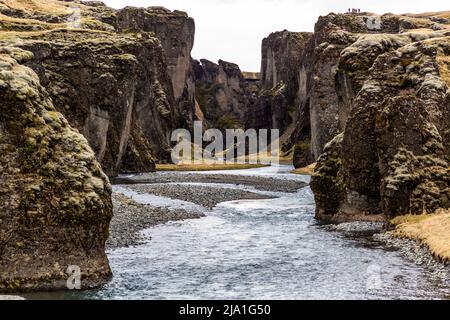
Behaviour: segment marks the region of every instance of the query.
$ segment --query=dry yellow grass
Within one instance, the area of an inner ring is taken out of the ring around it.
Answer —
[[[237,157],[236,160],[242,163],[247,162],[256,162],[256,160],[261,163],[273,163],[275,158],[271,156],[270,153],[258,153],[256,154],[247,155],[244,157]],[[285,164],[289,165],[293,163],[293,149],[285,153],[280,149],[278,149],[278,163],[281,164]],[[223,151],[225,152],[218,152],[216,157],[220,157],[225,158],[226,152],[228,152],[228,150]]]
[[[446,18],[446,19],[450,18],[450,11],[442,11],[440,12],[429,12],[414,14],[407,14],[408,16],[413,17],[419,17],[417,18],[425,17],[436,16],[434,17]]]
[[[450,56],[445,55],[442,53],[441,53],[437,55],[437,60],[439,68],[440,75],[442,79],[446,82],[449,87],[450,87]]]
[[[259,80],[260,78],[260,73],[258,72],[249,72],[243,71],[242,74],[244,77],[244,78],[248,79]]]
[[[7,7],[12,9],[21,10],[31,13],[49,13],[57,15],[68,15],[71,11],[67,6],[67,5],[60,1],[54,0],[0,0],[0,6]]]
[[[212,171],[233,170],[237,170],[259,168],[266,167],[269,165],[259,164],[241,164],[237,163],[235,164],[193,164],[185,165],[163,164],[157,164],[156,167],[157,171]]]
[[[315,166],[316,168],[316,163],[314,163],[306,167],[296,169],[292,171],[292,173],[302,175],[312,175],[314,174]]]
[[[417,33],[422,34],[427,33],[431,33],[435,32],[434,30],[427,28],[420,28],[416,29],[408,29],[406,33]]]
[[[434,256],[442,261],[449,262],[450,260],[450,210],[440,210],[432,215],[420,215],[416,216],[410,215],[397,217],[390,222],[396,226],[395,232],[395,236],[416,240],[417,240],[427,246],[430,251]]]

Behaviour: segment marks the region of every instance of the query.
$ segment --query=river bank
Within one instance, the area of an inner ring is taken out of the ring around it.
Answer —
[[[252,170],[245,170],[235,171],[236,175],[226,171],[222,173],[218,172],[161,172],[149,175],[145,174],[129,176],[123,176],[115,179],[115,187],[121,189],[121,192],[115,192],[113,197],[114,207],[114,217],[111,224],[109,248],[127,247],[141,244],[150,239],[142,238],[142,230],[169,222],[202,218],[219,204],[230,201],[268,199],[277,198],[268,194],[259,194],[258,191],[269,192],[284,192],[293,193],[307,185],[304,181],[284,179],[279,179],[272,175],[267,176],[251,175],[238,175],[239,172],[252,172]],[[372,233],[375,240],[384,242],[389,247],[395,247],[408,259],[420,264],[425,261],[427,265],[443,262],[448,262],[448,248],[441,245],[435,238],[430,242],[429,238],[420,237],[418,222],[426,220],[427,216],[421,217],[402,217],[392,221],[397,230],[385,232],[384,223],[368,222],[344,223],[333,225],[327,225],[327,229],[334,231],[357,233]],[[126,197],[123,193],[124,188],[132,193],[141,195],[148,194],[158,197],[162,197],[179,200],[199,206],[185,210],[181,208],[165,208],[136,202],[130,194]],[[308,175],[315,165],[290,172],[297,175]],[[248,188],[248,190],[236,190],[235,186]]]
[[[314,219],[315,204],[313,194],[307,183],[308,177],[292,174],[292,166],[281,166],[229,172],[184,173],[180,172],[120,177],[129,183],[113,186],[115,213],[112,223],[107,252],[114,276],[111,282],[98,290],[66,294],[36,293],[25,298],[88,299],[331,299],[444,299],[450,297],[450,281],[447,270],[441,263],[434,266],[426,251],[416,252],[384,231],[384,224],[362,222],[333,225],[323,224]],[[373,288],[372,279],[381,279]],[[197,182],[188,182],[191,178]],[[151,181],[156,183],[141,183]]]
[[[228,201],[248,199],[269,199],[273,197],[240,190],[234,190],[230,188],[220,188],[208,186],[167,184],[136,184],[138,185],[116,186],[113,196],[114,215],[110,225],[110,236],[106,246],[112,248],[125,247],[139,245],[151,239],[142,236],[141,231],[162,224],[173,221],[179,221],[204,217],[206,212],[210,210],[220,203]],[[133,195],[144,195],[146,194],[184,201],[199,205],[194,207],[187,210],[180,208],[169,208],[141,203],[133,199]]]
[[[441,209],[432,214],[415,215],[399,216],[391,221],[391,225],[395,228],[392,234],[395,238],[406,239],[418,243],[430,253],[435,259],[444,264],[448,264],[450,261],[450,210],[445,210]]]
[[[250,190],[257,190],[271,192],[294,192],[307,185],[303,181],[293,181],[285,185],[284,181],[268,177],[242,176],[219,174],[198,175],[194,173],[183,174],[164,172],[150,175],[142,175],[123,177],[115,180],[126,184],[115,184],[113,196],[114,215],[110,227],[110,237],[107,243],[107,248],[115,248],[139,245],[150,239],[143,236],[141,231],[168,222],[179,221],[204,217],[206,212],[210,211],[220,203],[239,200],[247,200],[270,199],[275,196],[253,192]],[[189,210],[183,209],[183,202],[179,203],[180,207],[164,207],[173,200],[185,201]],[[246,186],[249,190],[235,190],[235,184]],[[147,201],[145,198],[151,195],[151,199]],[[198,206],[190,206],[186,203],[194,204]],[[162,202],[158,205],[154,204],[156,198],[156,203]]]
[[[152,174],[145,174],[122,176],[113,179],[113,184],[118,185],[158,184],[177,183],[191,183],[226,184],[241,185],[254,188],[258,190],[277,192],[288,192],[292,193],[308,185],[304,180],[288,180],[271,176],[247,175],[239,175],[240,171],[233,171],[237,174],[224,173],[214,174],[207,172],[200,172],[196,173],[188,172],[159,172]],[[244,170],[240,172],[246,172]]]

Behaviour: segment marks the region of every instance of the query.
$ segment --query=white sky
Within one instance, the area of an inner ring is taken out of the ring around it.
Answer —
[[[195,43],[192,55],[196,59],[205,58],[215,62],[221,59],[239,64],[243,71],[259,71],[260,67],[261,47],[261,40],[272,32],[286,29],[292,31],[313,31],[314,25],[320,15],[325,15],[331,12],[343,12],[353,7],[380,14],[388,12],[397,13],[415,13],[450,10],[449,0],[328,0],[324,1],[316,0],[103,0],[109,7],[120,8],[127,6],[138,6],[142,7],[155,6],[163,6],[169,9],[185,11],[196,20],[196,34]]]

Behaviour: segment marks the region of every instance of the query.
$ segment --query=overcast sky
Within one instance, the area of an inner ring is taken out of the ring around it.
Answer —
[[[261,45],[261,40],[272,32],[286,29],[292,31],[312,31],[318,16],[327,14],[331,12],[344,12],[352,7],[359,8],[363,10],[382,14],[387,12],[398,13],[415,13],[435,11],[450,10],[450,4],[448,0],[328,0],[324,1],[316,0],[103,0],[107,5],[117,8],[128,6],[163,6],[169,9],[186,11],[196,21],[196,38],[193,53],[195,59],[205,58],[216,62],[221,59],[239,64],[243,71],[259,71],[260,67]]]

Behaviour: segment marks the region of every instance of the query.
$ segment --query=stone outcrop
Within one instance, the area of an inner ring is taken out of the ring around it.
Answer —
[[[325,145],[335,136],[344,130],[351,108],[352,102],[368,75],[371,66],[376,57],[384,52],[393,50],[408,43],[435,36],[433,32],[438,29],[435,25],[433,17],[427,17],[401,16],[389,14],[380,16],[368,13],[361,14],[330,14],[319,19],[315,27],[314,35],[303,53],[300,69],[302,74],[302,81],[299,89],[303,98],[298,106],[295,128],[291,137],[290,145],[295,145],[295,165],[298,167],[314,161],[321,155]],[[309,129],[311,137],[310,141],[304,139],[306,133]],[[358,58],[353,59],[356,53]]]
[[[266,128],[279,129],[282,135],[294,121],[298,107],[305,95],[301,94],[299,89],[302,81],[306,81],[300,71],[302,56],[306,46],[312,37],[312,33],[290,32],[285,30],[273,33],[262,41],[261,86],[261,92],[259,92],[257,101],[253,109],[249,111],[248,127],[259,129]]]
[[[196,81],[196,99],[208,124],[216,128],[222,129],[233,128],[245,128],[247,120],[248,112],[255,101],[256,95],[259,87],[254,82],[245,79],[240,69],[236,64],[220,60],[217,64],[205,59],[198,61],[194,61],[194,69]]]
[[[152,32],[160,41],[164,49],[169,74],[171,78],[177,111],[179,115],[177,124],[181,127],[191,127],[195,118],[195,82],[192,63],[191,52],[194,44],[195,30],[195,24],[193,19],[188,16],[185,12],[177,11],[171,11],[161,7],[138,8],[130,7],[126,7],[118,12],[117,17],[117,27],[120,32]]]
[[[339,119],[345,123],[345,131],[325,147],[311,184],[317,200],[317,217],[324,220],[337,221],[360,219],[372,219],[377,217],[410,214],[433,213],[437,208],[449,208],[450,180],[449,160],[450,154],[449,141],[450,112],[449,77],[450,33],[444,30],[417,34],[413,33],[394,35],[365,35],[342,52],[336,79],[336,89],[339,99]]]
[[[111,187],[108,179],[103,172],[85,138],[70,126],[62,114],[56,111],[46,90],[40,85],[38,76],[30,69],[19,64],[34,58],[32,53],[15,48],[2,47],[0,52],[0,149],[2,156],[0,160],[0,291],[12,290],[65,289],[70,275],[66,273],[68,266],[79,266],[82,275],[81,284],[82,288],[97,286],[109,278],[111,273],[105,251],[109,223],[112,216]]]
[[[101,32],[87,31],[55,31],[36,36],[23,36],[17,45],[32,52],[35,56],[26,64],[39,74],[42,85],[46,87],[53,100],[57,110],[65,115],[69,122],[85,136],[96,153],[98,159],[106,173],[111,176],[129,172],[146,172],[154,170],[154,159],[168,158],[170,153],[169,139],[175,119],[174,100],[162,50],[158,40],[146,34],[133,35],[129,34],[109,34],[106,39]]]
[[[85,135],[94,150],[106,173],[112,177],[120,173],[146,172],[155,170],[155,161],[170,160],[170,133],[177,128],[191,128],[196,115],[194,95],[195,85],[190,53],[193,45],[195,28],[193,20],[184,13],[158,7],[142,8],[126,8],[119,11],[107,7],[100,2],[58,1],[51,0],[32,4],[0,1],[0,12],[8,16],[0,19],[0,23],[4,23],[4,29],[10,31],[35,31],[24,33],[8,33],[3,39],[3,44],[19,46],[34,53],[34,58],[26,64],[37,72],[43,84],[52,96],[56,108],[65,115],[70,123]],[[16,27],[26,25],[28,29]]]

